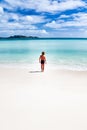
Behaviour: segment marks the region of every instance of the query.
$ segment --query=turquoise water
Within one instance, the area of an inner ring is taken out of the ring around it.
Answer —
[[[48,65],[51,65],[55,67],[71,69],[87,70],[87,39],[37,39],[32,40],[28,39],[24,40],[19,40],[19,39],[17,40],[0,40],[0,64],[38,64],[39,55],[40,55],[42,51],[44,51],[46,52],[47,62]]]

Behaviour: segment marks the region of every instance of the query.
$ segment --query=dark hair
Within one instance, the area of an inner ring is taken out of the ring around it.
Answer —
[[[42,55],[45,55],[45,52],[42,52]]]

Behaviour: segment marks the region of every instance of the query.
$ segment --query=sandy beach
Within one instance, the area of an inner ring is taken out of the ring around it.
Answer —
[[[61,70],[46,70],[44,73],[39,71],[32,71],[27,68],[12,68],[0,67],[0,130],[87,130],[87,121],[86,123],[87,115],[87,71],[81,71]]]

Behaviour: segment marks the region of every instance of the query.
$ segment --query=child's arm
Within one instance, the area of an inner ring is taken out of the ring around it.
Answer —
[[[47,63],[46,56],[45,58],[45,63]]]

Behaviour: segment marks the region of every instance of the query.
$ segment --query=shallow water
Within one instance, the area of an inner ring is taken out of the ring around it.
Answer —
[[[0,64],[19,64],[23,65],[34,64],[38,64],[38,60],[40,55],[42,51],[44,51],[46,52],[47,62],[48,64],[53,66],[54,67],[70,69],[77,70],[87,70],[87,39],[52,39],[48,38],[50,39],[35,39],[37,40],[30,39],[22,40],[18,39],[10,40],[0,40]]]

